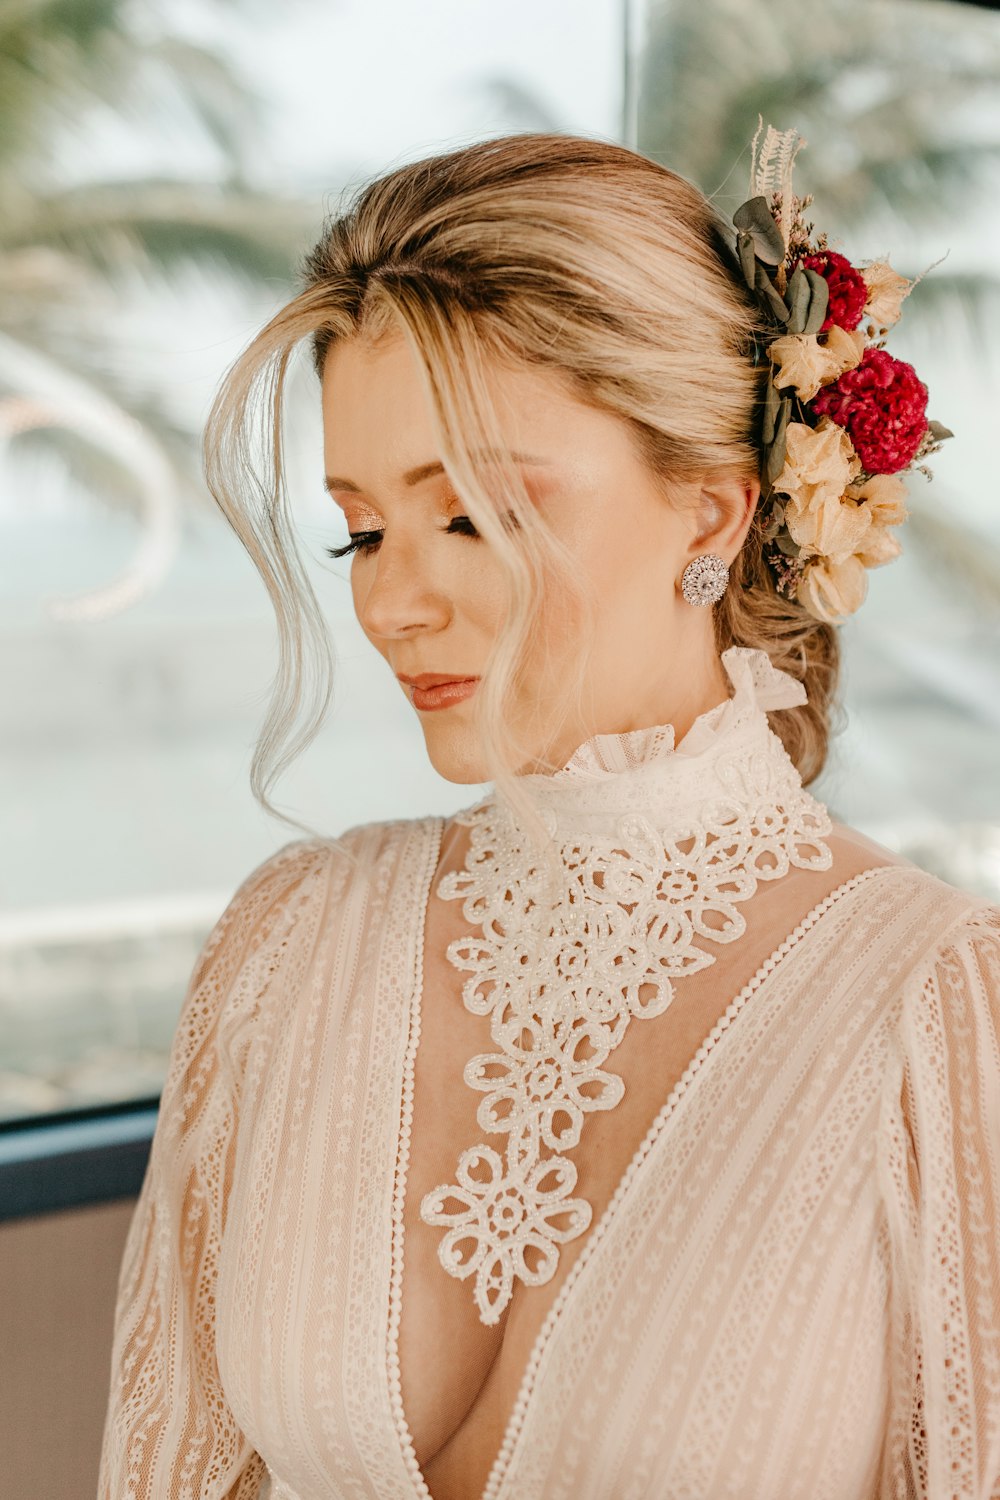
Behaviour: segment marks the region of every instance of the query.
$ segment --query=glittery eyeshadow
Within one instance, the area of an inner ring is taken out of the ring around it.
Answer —
[[[362,502],[353,502],[346,511],[348,528],[351,533],[384,529],[384,522],[376,511]]]

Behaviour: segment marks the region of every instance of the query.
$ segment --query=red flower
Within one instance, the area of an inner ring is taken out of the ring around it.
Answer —
[[[868,348],[858,366],[843,373],[837,380],[822,388],[810,404],[816,415],[826,415],[846,430],[867,472],[871,474],[895,473],[907,468],[916,453],[927,428],[926,410],[928,390],[909,363],[895,358],[882,349]]]
[[[800,259],[797,265],[815,270],[827,280],[829,291],[829,303],[826,317],[819,332],[825,332],[835,324],[848,331],[855,329],[860,322],[869,291],[862,274],[841,254],[828,250],[810,254]]]

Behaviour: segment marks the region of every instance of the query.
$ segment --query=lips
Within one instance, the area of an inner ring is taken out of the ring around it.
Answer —
[[[416,677],[409,677],[404,674],[396,674],[409,690],[412,704],[418,711],[423,712],[445,709],[464,701],[477,691],[479,677],[459,678],[442,674],[426,673]]]
[[[458,674],[428,673],[413,676],[402,673],[397,673],[398,680],[406,685],[423,690],[453,683],[461,683],[478,680],[473,676]]]

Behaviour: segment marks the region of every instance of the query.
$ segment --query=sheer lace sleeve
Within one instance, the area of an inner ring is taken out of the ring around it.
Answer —
[[[1000,907],[984,904],[957,920],[906,982],[900,1019],[898,1069],[886,1118],[884,1169],[892,1246],[893,1407],[881,1494],[896,1500],[995,1500],[1000,1494]]]
[[[317,893],[329,848],[318,840],[298,840],[279,850],[246,878],[208,936],[192,973],[173,1041],[149,1163],[126,1241],[118,1282],[109,1397],[102,1446],[97,1500],[248,1500],[259,1495],[266,1467],[236,1424],[220,1382],[214,1338],[215,1283],[241,1107],[241,1086],[246,1056],[265,1001],[280,988],[283,958],[299,918]]]

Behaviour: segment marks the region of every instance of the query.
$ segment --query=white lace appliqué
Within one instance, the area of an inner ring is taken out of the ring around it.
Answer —
[[[634,812],[635,786],[603,835],[558,839],[565,879],[554,900],[541,901],[543,873],[506,805],[494,797],[460,816],[472,831],[464,869],[441,878],[438,895],[464,901],[462,913],[481,933],[451,942],[448,961],[470,975],[462,985],[463,1004],[474,1014],[489,1015],[496,1052],[474,1055],[463,1069],[466,1084],[485,1095],[476,1112],[482,1130],[507,1139],[502,1152],[483,1143],[460,1154],[455,1181],[427,1192],[419,1210],[424,1223],[448,1228],[437,1248],[443,1269],[460,1280],[475,1274],[474,1295],[482,1323],[495,1325],[510,1300],[515,1277],[531,1286],[548,1282],[558,1264],[558,1245],[581,1235],[592,1221],[591,1204],[572,1195],[578,1169],[562,1152],[578,1144],[585,1115],[614,1107],[624,1095],[623,1079],[603,1067],[633,1018],[659,1016],[674,998],[674,980],[716,962],[697,939],[726,944],[739,939],[747,925],[737,906],[754,894],[758,881],[778,879],[791,867],[829,869],[833,855],[821,839],[832,827],[826,808],[804,790],[797,771],[760,711],[758,729],[702,770],[699,798],[657,797],[655,777],[646,812]],[[550,832],[558,831],[556,817],[546,812]]]

